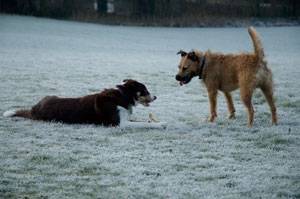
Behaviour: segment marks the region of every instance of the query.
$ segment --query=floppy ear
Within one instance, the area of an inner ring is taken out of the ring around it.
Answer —
[[[188,58],[193,61],[198,61],[199,63],[200,60],[198,56],[196,55],[194,51],[188,53]]]
[[[136,81],[131,79],[124,79],[123,81],[123,85],[126,85],[124,84],[129,85],[135,85],[136,83]]]
[[[183,57],[187,55],[187,53],[185,51],[181,50],[178,52],[176,53],[181,55],[181,57]]]

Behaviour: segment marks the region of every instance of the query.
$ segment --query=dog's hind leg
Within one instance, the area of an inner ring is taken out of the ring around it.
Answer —
[[[252,127],[253,125],[254,113],[254,109],[252,103],[252,99],[253,89],[248,88],[244,87],[241,87],[240,89],[241,99],[246,107],[247,108],[248,118],[248,127]]]
[[[217,116],[216,108],[217,106],[217,95],[218,91],[216,90],[212,90],[208,91],[209,100],[210,104],[210,113],[209,122],[214,122],[214,121]]]
[[[229,117],[227,118],[231,119],[235,119],[235,110],[231,94],[228,92],[224,92],[224,93],[226,100],[229,113]]]
[[[272,124],[277,124],[277,118],[276,107],[274,102],[273,93],[273,88],[272,84],[266,84],[262,86],[261,89],[267,101],[270,108],[270,109],[272,116]]]

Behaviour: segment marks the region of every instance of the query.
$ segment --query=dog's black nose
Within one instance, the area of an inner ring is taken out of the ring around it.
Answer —
[[[153,96],[153,100],[156,100],[158,98],[155,96]]]
[[[176,77],[175,77],[177,81],[181,81],[181,79],[182,79],[180,75],[176,75]]]

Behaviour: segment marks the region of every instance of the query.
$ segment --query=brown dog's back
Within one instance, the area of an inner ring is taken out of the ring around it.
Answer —
[[[68,123],[95,123],[97,120],[97,115],[95,109],[95,102],[97,95],[91,95],[80,98],[60,98],[56,96],[48,96],[42,99],[39,103],[32,107],[31,111],[31,115],[32,119],[40,120],[53,121],[51,120],[58,121]]]
[[[95,105],[97,97],[102,98],[101,94],[96,94],[78,98],[60,98],[56,96],[46,96],[29,110],[23,110],[25,109],[14,111],[7,111],[3,116],[10,117],[21,117],[35,120],[54,121],[69,123],[93,123],[97,124],[106,119],[101,117],[101,110],[99,110],[97,114]]]
[[[99,124],[107,126],[115,126],[119,124],[120,120],[117,108],[118,100],[116,100],[120,95],[119,91],[115,89],[107,89],[101,93],[86,96],[78,98],[62,98],[55,96],[49,96],[45,97],[35,105],[29,110],[6,111],[3,115],[6,117],[20,117],[27,118],[35,120],[52,121],[61,122],[72,124],[78,123],[79,124]],[[128,103],[130,102],[125,102],[121,105]]]

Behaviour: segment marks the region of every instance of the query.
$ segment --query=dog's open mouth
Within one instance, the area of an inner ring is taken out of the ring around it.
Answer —
[[[181,86],[185,84],[188,84],[191,80],[193,76],[194,75],[187,75],[183,77],[182,77],[178,75],[176,77],[177,82],[178,80],[180,85]]]
[[[188,83],[188,81],[180,81],[179,84],[180,82],[180,86],[181,86]]]
[[[191,78],[187,77],[185,78],[180,81],[179,82],[180,86],[185,85],[183,84],[188,84],[191,80]]]

